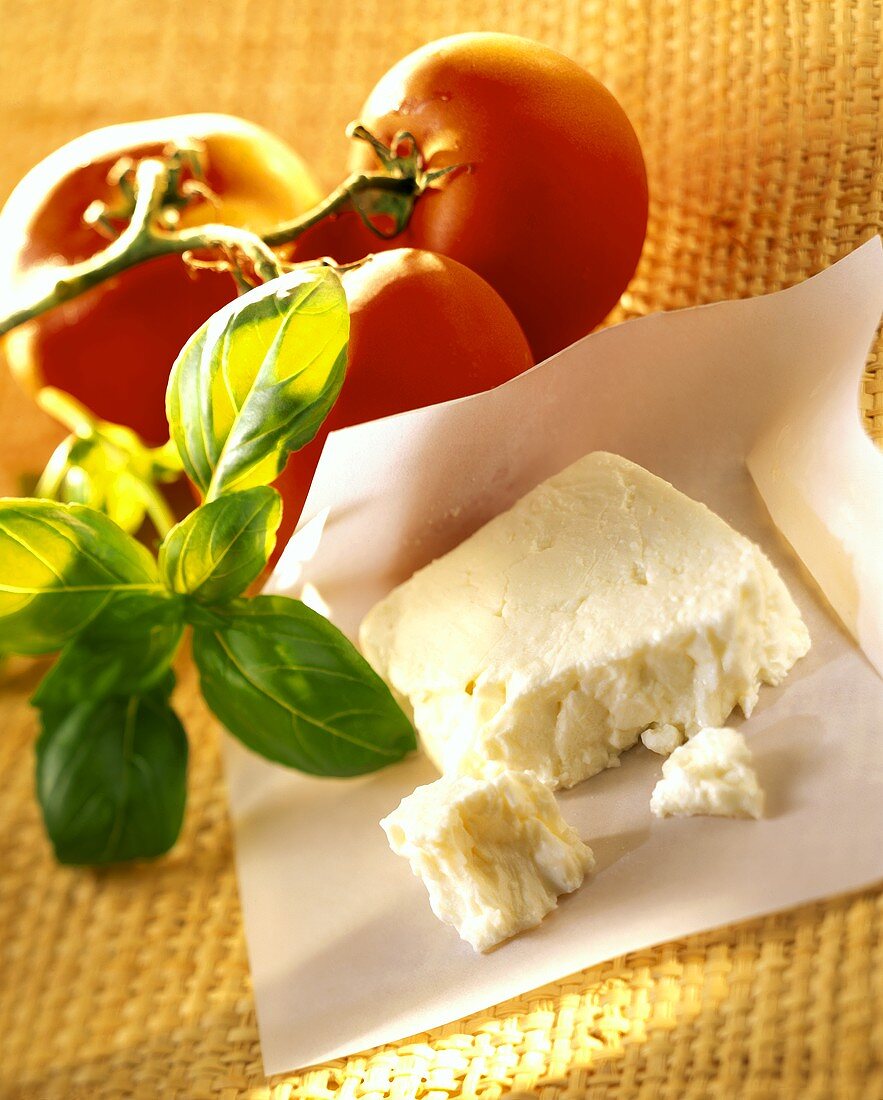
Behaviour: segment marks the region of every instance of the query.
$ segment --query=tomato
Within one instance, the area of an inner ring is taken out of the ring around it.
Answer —
[[[342,280],[351,314],[347,372],[341,394],[315,440],[292,456],[276,484],[284,498],[283,520],[277,543],[277,557],[298,521],[327,433],[350,425],[490,389],[527,370],[533,361],[529,346],[515,318],[497,293],[472,271],[448,258],[414,250],[395,250],[374,255],[358,267],[343,273]]]
[[[640,147],[629,120],[613,96],[578,64],[544,45],[517,37],[493,33],[469,33],[435,41],[404,58],[381,79],[364,104],[360,122],[387,146],[401,130],[411,132],[429,170],[459,163],[470,166],[419,198],[409,226],[388,245],[375,238],[373,248],[411,246],[445,254],[475,270],[502,295],[520,322],[539,361],[588,333],[614,306],[635,270],[645,236],[648,200],[646,174]],[[340,221],[341,253],[358,249],[363,234],[352,219]],[[370,145],[356,143],[352,168],[378,170],[379,163]],[[302,257],[313,243],[307,240],[297,250]],[[330,226],[323,245],[329,249]]]
[[[386,241],[365,226],[358,214],[350,208],[340,213],[329,215],[301,235],[285,250],[293,261],[332,258],[337,264],[346,265],[362,259],[369,255],[401,246],[393,241]]]
[[[0,214],[0,291],[5,302],[15,297],[29,281],[46,277],[47,269],[85,259],[106,246],[108,240],[82,220],[84,211],[94,199],[114,203],[118,196],[107,182],[108,172],[121,156],[142,157],[160,154],[167,145],[195,139],[205,146],[206,182],[220,201],[197,200],[185,209],[182,225],[221,222],[263,231],[308,209],[322,196],[301,159],[279,139],[256,125],[226,115],[191,115],[106,127],[67,144],[35,167],[18,186]],[[154,445],[169,437],[163,403],[169,370],[183,343],[211,314],[236,296],[236,286],[228,273],[189,270],[178,256],[160,258],[129,270],[8,334],[2,348],[13,372],[30,391],[48,383],[74,395],[100,418],[126,425]]]

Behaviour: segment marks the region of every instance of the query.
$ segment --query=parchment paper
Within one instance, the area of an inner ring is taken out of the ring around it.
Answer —
[[[318,469],[302,524],[271,580],[269,590],[322,598],[336,623],[352,633],[369,605],[418,567],[451,547],[544,478],[594,448],[620,453],[667,479],[762,545],[783,574],[812,632],[812,650],[779,689],[764,688],[755,714],[744,724],[767,797],[767,816],[759,822],[704,818],[656,820],[647,805],[663,759],[637,746],[614,768],[560,796],[564,813],[596,851],[598,871],[540,927],[481,957],[431,914],[423,886],[389,850],[377,821],[417,785],[435,777],[422,757],[355,781],[314,780],[271,766],[230,741],[227,761],[241,891],[265,1068],[275,1074],[423,1031],[623,952],[872,883],[883,875],[883,684],[870,665],[883,669],[883,461],[860,427],[857,402],[860,375],[883,307],[883,250],[875,239],[826,272],[777,295],[648,317],[593,335],[496,391],[332,434]]]

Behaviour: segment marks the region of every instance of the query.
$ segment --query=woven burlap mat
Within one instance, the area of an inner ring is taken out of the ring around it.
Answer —
[[[524,1096],[659,1100],[883,1097],[883,906],[876,892],[835,900],[620,958],[403,1044],[269,1083],[262,1077],[216,733],[196,697],[186,661],[177,700],[193,743],[188,813],[182,841],[170,857],[154,865],[95,873],[60,869],[51,860],[32,796],[33,719],[25,703],[40,669],[15,661],[5,669],[0,717],[0,1096],[35,1098],[306,1098],[318,1100]],[[826,3],[821,0],[398,0],[393,4],[331,0],[218,0],[198,6],[165,0],[0,0],[0,198],[35,160],[77,133],[111,121],[210,108],[242,114],[279,131],[311,159],[328,185],[343,173],[343,129],[376,77],[398,56],[428,38],[464,29],[503,29],[539,38],[575,56],[615,89],[636,124],[646,151],[653,193],[650,233],[640,271],[616,318],[778,289],[825,267],[877,231],[883,211],[883,18],[879,1]],[[15,491],[20,473],[44,460],[53,431],[3,377],[0,383],[0,491]],[[860,398],[871,434],[883,438],[883,380],[877,348]]]

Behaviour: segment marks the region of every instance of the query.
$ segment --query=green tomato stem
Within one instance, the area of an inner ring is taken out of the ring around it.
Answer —
[[[274,248],[294,241],[306,231],[326,218],[349,207],[359,195],[368,192],[387,192],[407,196],[416,196],[419,184],[412,178],[403,178],[381,173],[363,173],[352,174],[318,204],[301,216],[263,235],[264,243]]]
[[[160,223],[171,167],[161,160],[150,158],[140,162],[136,168],[134,185],[135,203],[131,220],[119,236],[99,252],[85,260],[59,269],[57,275],[36,298],[32,298],[0,318],[0,336],[53,308],[82,294],[110,278],[144,262],[168,255],[181,255],[197,251],[218,249],[243,255],[252,265],[257,276],[263,281],[277,277],[282,272],[277,257],[261,238],[244,229],[218,224],[208,224],[177,231],[161,229]]]
[[[407,223],[415,201],[440,173],[424,173],[415,152],[404,160],[386,148],[363,127],[354,124],[348,131],[350,137],[369,142],[381,158],[383,171],[353,173],[310,211],[259,236],[245,229],[219,224],[205,224],[182,229],[170,227],[167,214],[183,202],[178,190],[181,171],[180,158],[148,158],[139,162],[131,175],[122,172],[116,182],[132,211],[127,226],[103,250],[82,261],[63,267],[23,288],[25,299],[0,318],[0,336],[137,265],[165,256],[218,251],[228,256],[245,258],[259,281],[265,282],[279,276],[283,270],[273,248],[290,243],[326,218],[350,207],[356,210],[369,229],[383,237],[364,212],[361,205],[372,196],[400,196],[397,232]],[[95,203],[100,212],[87,215],[87,221],[111,227],[103,203]],[[229,267],[241,292],[250,285],[235,260]],[[34,297],[35,283],[40,289]]]

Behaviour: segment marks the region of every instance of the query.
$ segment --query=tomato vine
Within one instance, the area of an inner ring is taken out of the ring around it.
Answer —
[[[198,142],[189,148],[172,148],[163,157],[148,157],[133,165],[127,157],[116,163],[109,174],[126,206],[124,227],[115,236],[113,227],[121,215],[96,202],[84,212],[84,220],[112,236],[109,245],[85,260],[57,269],[48,287],[43,279],[36,294],[27,282],[22,289],[22,300],[0,318],[0,337],[134,266],[165,256],[177,254],[199,266],[201,253],[219,255],[243,291],[279,276],[285,268],[273,249],[292,242],[313,226],[346,208],[355,209],[367,227],[379,237],[395,236],[408,224],[417,197],[461,166],[426,171],[414,138],[405,132],[397,135],[388,149],[363,127],[354,123],[347,130],[349,137],[370,143],[381,159],[382,172],[354,172],[310,211],[261,235],[219,222],[178,229],[179,214],[193,193],[205,195],[205,187],[183,176],[184,167],[192,166],[200,173]],[[379,211],[392,220],[392,229],[387,233],[374,218]]]

